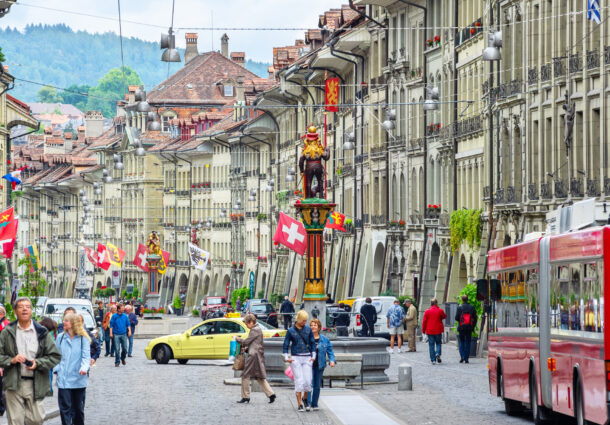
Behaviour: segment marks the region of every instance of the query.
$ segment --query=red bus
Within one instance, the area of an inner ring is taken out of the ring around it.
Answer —
[[[527,408],[531,409],[535,423],[542,423],[554,412],[575,417],[577,424],[584,425],[587,421],[598,424],[608,424],[610,400],[610,335],[606,338],[604,325],[610,311],[605,309],[604,294],[610,287],[610,226],[550,236],[490,251],[488,255],[488,267],[490,278],[499,280],[500,286],[494,301],[490,324],[488,361],[490,392],[504,400],[507,414],[513,415]]]

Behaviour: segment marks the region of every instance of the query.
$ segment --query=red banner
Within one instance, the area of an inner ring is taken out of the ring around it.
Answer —
[[[326,80],[325,85],[325,110],[331,112],[338,112],[339,96],[339,78],[335,77]]]

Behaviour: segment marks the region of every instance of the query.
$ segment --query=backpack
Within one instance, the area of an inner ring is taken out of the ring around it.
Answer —
[[[474,319],[473,315],[469,312],[462,311],[460,317],[460,327],[468,326],[469,327],[473,327],[474,325]]]

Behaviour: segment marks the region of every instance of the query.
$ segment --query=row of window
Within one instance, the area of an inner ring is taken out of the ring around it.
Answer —
[[[576,263],[552,266],[550,305],[546,307],[550,309],[550,322],[551,329],[593,332],[603,332],[604,323],[603,268],[603,261],[592,261],[584,263]],[[497,276],[501,283],[501,293],[500,300],[496,303],[495,320],[496,328],[535,328],[540,326],[539,314],[542,307],[539,302],[539,286],[538,269],[529,269],[502,273]]]

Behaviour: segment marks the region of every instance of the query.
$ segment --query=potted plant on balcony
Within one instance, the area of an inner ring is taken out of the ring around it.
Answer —
[[[441,39],[440,35],[436,35],[434,38],[434,41],[437,46],[440,46],[441,40]]]
[[[244,265],[244,263],[242,262],[239,263],[239,268],[242,269],[243,269]]]
[[[399,224],[398,223],[396,220],[392,220],[390,223],[390,226],[394,228],[395,227]]]
[[[406,224],[405,220],[403,219],[401,219],[398,223],[398,224],[400,228],[404,228]]]
[[[232,264],[232,268],[235,268],[233,269],[237,268],[237,264],[236,261],[233,261]]]

